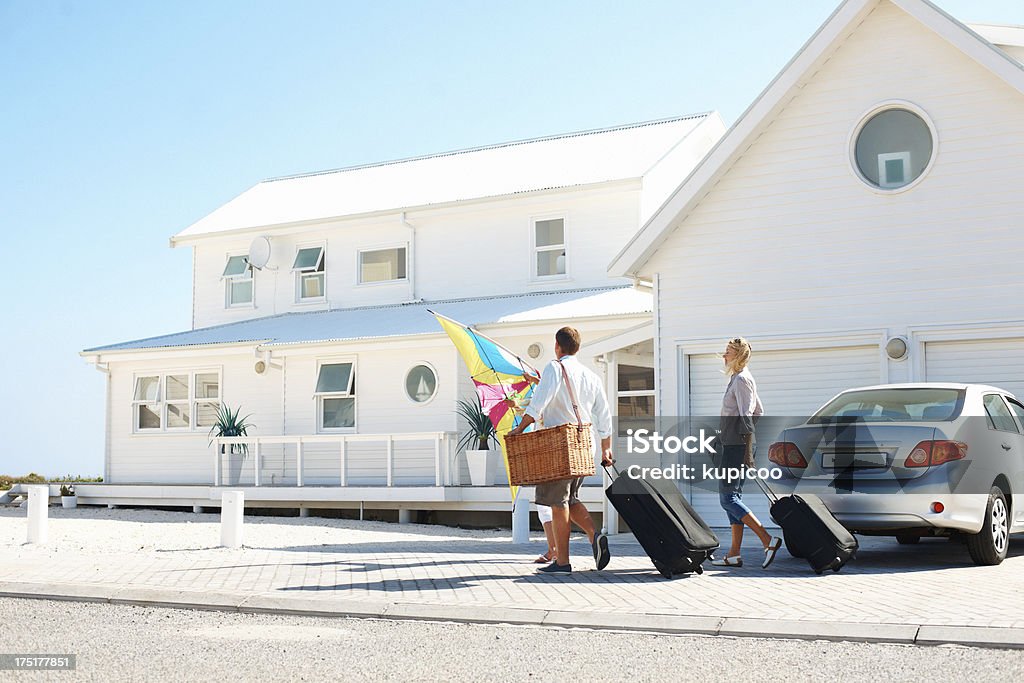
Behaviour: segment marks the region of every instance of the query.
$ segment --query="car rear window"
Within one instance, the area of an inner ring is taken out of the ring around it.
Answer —
[[[960,414],[963,406],[965,391],[956,389],[926,388],[854,390],[844,393],[834,399],[817,412],[808,422],[821,423],[846,418],[868,422],[919,421],[934,422],[955,420]]]

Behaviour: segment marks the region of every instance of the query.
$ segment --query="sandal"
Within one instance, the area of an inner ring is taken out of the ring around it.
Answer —
[[[765,558],[762,564],[762,568],[767,568],[774,561],[776,554],[784,541],[778,537],[773,537],[768,546],[764,548]]]
[[[550,564],[554,559],[552,553],[546,553],[537,557],[534,561],[535,564]]]
[[[729,567],[742,567],[743,565],[742,557],[738,555],[736,556],[729,556],[719,559],[712,560],[712,566]]]

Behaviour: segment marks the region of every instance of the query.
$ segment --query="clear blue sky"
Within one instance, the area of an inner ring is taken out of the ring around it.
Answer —
[[[839,0],[540,2],[197,1],[0,0],[0,242],[3,319],[0,473],[100,474],[103,463],[105,388],[103,376],[77,356],[85,348],[190,328],[190,249],[169,249],[168,238],[263,178],[717,109],[731,124],[832,11]],[[939,5],[962,20],[1024,24],[1024,5],[1018,0],[940,0]]]

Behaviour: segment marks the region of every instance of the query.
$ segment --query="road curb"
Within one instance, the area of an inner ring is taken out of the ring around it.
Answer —
[[[953,645],[1003,649],[1024,649],[1024,628],[1004,628],[940,625],[760,619],[722,616],[544,610],[533,608],[466,606],[444,604],[358,601],[345,598],[301,595],[283,595],[279,592],[243,595],[235,593],[83,584],[61,584],[0,581],[0,597],[55,600],[233,612],[345,618],[364,618],[576,628],[665,634],[910,644],[926,646]]]

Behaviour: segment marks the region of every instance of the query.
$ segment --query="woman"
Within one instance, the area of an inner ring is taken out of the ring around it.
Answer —
[[[728,343],[723,357],[726,373],[730,378],[723,400],[721,411],[722,468],[737,468],[753,466],[754,426],[757,417],[763,414],[763,408],[757,393],[756,384],[747,366],[751,355],[751,346],[744,338],[733,338]],[[763,568],[767,568],[772,562],[783,540],[770,535],[742,500],[742,477],[732,480],[720,479],[719,484],[720,502],[729,519],[731,531],[731,544],[727,557],[712,561],[715,566],[742,567],[741,547],[745,525],[750,527],[759,538],[764,546]]]

